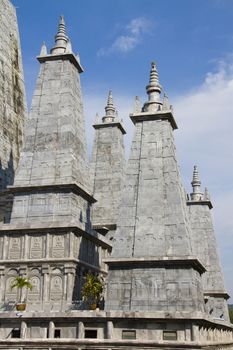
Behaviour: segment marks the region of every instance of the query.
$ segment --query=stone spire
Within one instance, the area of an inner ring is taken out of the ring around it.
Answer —
[[[162,104],[159,100],[161,89],[155,64],[152,63],[150,82],[147,88],[149,99],[140,113],[131,115],[135,128],[131,151],[127,165],[116,230],[113,241],[113,250],[110,258],[105,260],[109,266],[109,271],[106,304],[106,310],[157,311],[167,311],[178,310],[177,303],[185,285],[188,292],[182,300],[182,311],[190,312],[190,304],[193,311],[202,311],[204,302],[199,293],[201,289],[199,278],[204,268],[192,253],[190,241],[191,230],[189,225],[185,194],[176,158],[173,131],[176,125],[171,112],[158,109]]]
[[[166,94],[167,93],[164,93],[163,102],[163,108],[162,106],[163,111],[167,111],[171,109],[171,108],[168,97]]]
[[[143,111],[146,112],[154,112],[160,110],[162,104],[160,100],[161,88],[161,86],[159,82],[158,73],[157,71],[155,62],[152,62],[151,65],[150,78],[149,83],[146,87],[146,89],[148,96],[148,101],[144,104]]]
[[[208,190],[206,186],[205,188],[204,195],[204,201],[210,201],[211,199],[210,200],[210,195]]]
[[[140,113],[141,111],[141,105],[140,98],[139,96],[135,96],[134,105],[134,111],[132,112],[136,113]]]
[[[191,200],[194,201],[198,201],[203,199],[203,194],[200,187],[201,186],[201,182],[199,178],[199,175],[198,170],[196,165],[194,166],[193,175],[193,179],[191,183],[191,184],[193,188],[193,192],[189,195],[191,195]]]
[[[91,167],[93,190],[94,196],[97,200],[92,210],[92,224],[95,229],[104,234],[109,230],[107,234],[108,237],[113,235],[116,228],[116,221],[123,181],[125,166],[124,137],[125,131],[113,102],[112,90],[110,90],[108,95],[107,104],[105,108],[105,115],[100,123],[97,117],[93,126],[95,129],[95,135],[92,152]]]
[[[45,43],[44,41],[41,47],[40,56],[46,56],[47,54],[47,48]]]
[[[55,45],[51,50],[51,54],[58,54],[65,53],[66,51],[67,45],[69,40],[67,35],[66,34],[66,30],[65,25],[64,16],[60,16],[59,26],[58,27],[58,31],[55,37]]]
[[[228,310],[227,305],[227,300],[229,297],[225,289],[223,275],[217,250],[217,246],[215,236],[210,209],[212,209],[212,205],[207,187],[202,195],[200,187],[201,183],[196,165],[194,166],[192,186],[193,186],[193,193],[191,193],[191,200],[187,200],[189,215],[189,219],[192,231],[191,240],[193,253],[197,256],[206,268],[206,272],[201,276],[205,300],[205,311],[208,315],[210,317],[214,319],[221,319],[229,322]]]
[[[102,119],[103,122],[114,122],[116,111],[116,110],[114,106],[113,101],[112,91],[110,90],[108,95],[107,106],[106,104],[105,110],[106,114],[105,115]]]

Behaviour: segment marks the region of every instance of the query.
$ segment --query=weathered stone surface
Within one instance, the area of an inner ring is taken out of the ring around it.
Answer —
[[[192,253],[190,237],[191,233],[188,218],[185,193],[183,188],[175,155],[175,148],[173,134],[173,117],[171,111],[167,111],[167,118],[159,118],[162,108],[157,95],[160,90],[158,80],[154,79],[154,68],[152,64],[150,83],[148,87],[149,102],[144,105],[145,114],[150,112],[150,118],[144,118],[144,113],[130,116],[135,122],[135,132],[132,144],[131,152],[126,172],[125,184],[123,189],[117,228],[113,241],[113,251],[111,256],[115,261],[119,260],[119,264],[109,262],[110,269],[108,279],[108,292],[106,304],[107,310],[171,310],[177,307],[181,299],[183,309],[204,311],[204,303],[200,274],[185,261]],[[183,264],[181,269],[173,262],[170,267],[161,266],[159,269],[149,268],[140,269],[141,259],[154,259],[163,257],[167,260],[177,257],[177,259],[184,258]],[[139,259],[137,263],[130,261],[130,258]],[[155,89],[155,97],[151,96]],[[160,288],[164,292],[159,292]]]
[[[205,308],[207,313],[214,319],[223,319],[229,322],[229,316],[227,303],[228,295],[224,286],[224,281],[219,258],[210,209],[212,208],[212,206],[206,190],[204,196],[201,192],[200,187],[201,184],[196,167],[194,169],[194,174],[192,183],[193,189],[193,193],[191,193],[191,200],[187,201],[189,212],[190,222],[192,229],[192,247],[193,251],[203,263],[206,268],[206,272],[202,276],[202,281],[205,298]]]
[[[26,108],[24,83],[19,34],[15,9],[8,0],[0,0],[0,190],[4,189],[9,185],[13,183],[15,171],[17,167],[23,139],[23,133]],[[11,206],[11,197],[1,196],[0,201],[0,221],[7,220]]]
[[[27,124],[24,144],[19,165],[13,185],[8,190],[14,197],[12,212],[9,225],[2,225],[0,229],[0,259],[2,271],[2,285],[0,293],[0,301],[2,309],[7,309],[9,303],[18,298],[17,291],[10,288],[15,275],[30,276],[34,288],[28,292],[27,303],[28,310],[65,310],[74,302],[81,299],[81,289],[84,281],[83,276],[89,270],[106,274],[107,270],[102,258],[107,257],[111,247],[106,239],[92,230],[90,218],[91,205],[95,201],[89,192],[91,185],[89,172],[86,141],[85,137],[80,80],[79,74],[83,70],[72,52],[66,53],[66,47],[68,40],[65,34],[64,19],[61,18],[55,46],[52,50],[53,55],[39,57],[41,67]]]
[[[95,128],[95,135],[93,147],[91,164],[92,168],[93,188],[94,197],[98,200],[93,206],[92,213],[92,225],[97,228],[105,227],[110,230],[107,236],[112,236],[115,230],[119,208],[121,194],[122,190],[125,167],[125,159],[123,135],[125,134],[124,129],[116,114],[115,116],[116,111],[112,101],[111,91],[110,93],[111,101],[108,100],[108,103],[106,107],[106,115],[102,119],[102,123],[96,123],[92,126]]]

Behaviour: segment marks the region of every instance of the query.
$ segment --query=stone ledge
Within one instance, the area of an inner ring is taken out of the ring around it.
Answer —
[[[187,200],[187,204],[188,206],[193,205],[207,205],[209,208],[210,209],[214,208],[213,207],[213,206],[210,200],[208,201],[201,200],[199,201],[193,201],[189,200],[188,202]]]
[[[134,124],[138,123],[136,122],[155,120],[167,120],[170,122],[173,129],[178,129],[178,127],[175,120],[173,115],[171,111],[157,111],[159,112],[151,113],[153,112],[148,112],[134,113],[130,114],[130,117]]]
[[[71,191],[79,195],[83,198],[87,200],[89,204],[90,203],[92,204],[98,201],[89,193],[85,190],[81,188],[78,184],[74,183],[69,183],[71,184],[55,184],[41,185],[41,184],[18,186],[9,186],[8,185],[7,190],[1,192],[2,194],[19,193],[25,192],[44,191],[62,190],[68,192],[66,191]]]
[[[229,294],[225,291],[205,291],[204,294],[204,296],[207,296],[219,298],[223,298],[227,300],[230,298]]]
[[[206,271],[205,267],[203,265],[200,261],[200,260],[191,256],[185,256],[183,257],[160,257],[152,258],[154,257],[143,258],[139,258],[135,257],[131,258],[115,258],[103,259],[103,261],[109,265],[114,267],[114,265],[118,267],[119,267],[120,265],[121,269],[126,268],[130,265],[134,265],[137,267],[139,267],[147,265],[155,267],[160,266],[174,267],[175,266],[190,266],[192,267],[202,274]]]
[[[77,59],[73,53],[65,53],[63,54],[48,55],[44,56],[37,56],[37,60],[41,63],[43,63],[47,61],[62,60],[68,60],[72,63],[73,63],[76,68],[78,69],[79,73],[81,73],[84,71],[83,68],[80,63]]]
[[[112,246],[108,239],[103,236],[97,232],[93,230],[87,232],[78,227],[76,223],[74,222],[62,223],[64,222],[53,222],[51,223],[40,223],[40,225],[39,226],[32,223],[20,224],[19,223],[15,224],[4,224],[0,225],[0,235],[6,233],[24,232],[25,234],[25,231],[29,233],[38,232],[50,232],[48,233],[57,232],[62,232],[66,231],[71,230],[80,235],[81,236],[85,236],[90,239],[91,237],[93,241],[101,242],[102,246],[106,246],[106,248],[112,248]]]
[[[93,124],[93,128],[98,129],[110,127],[114,127],[115,126],[119,128],[123,134],[126,134],[126,132],[121,122],[107,122],[105,123],[99,123]]]

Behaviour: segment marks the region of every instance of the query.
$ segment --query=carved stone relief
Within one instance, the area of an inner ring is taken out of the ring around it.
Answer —
[[[35,259],[41,258],[44,257],[44,237],[38,236],[31,236],[30,239],[30,258]]]
[[[57,258],[65,257],[64,256],[65,238],[63,235],[54,235],[52,239],[52,257]]]
[[[53,301],[60,301],[62,298],[63,288],[63,284],[62,277],[60,276],[52,276],[51,279],[50,295],[50,299]]]
[[[21,248],[22,244],[21,245],[22,239],[22,237],[9,237],[9,259],[20,259],[21,252]]]

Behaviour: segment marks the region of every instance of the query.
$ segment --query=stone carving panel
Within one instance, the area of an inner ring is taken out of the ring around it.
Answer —
[[[30,239],[30,258],[35,259],[36,259],[44,257],[44,237],[42,236],[31,236]]]
[[[50,295],[50,299],[53,301],[60,301],[62,299],[63,289],[63,284],[62,277],[60,276],[52,276],[51,279]]]
[[[11,259],[20,259],[21,255],[22,241],[22,237],[9,237],[9,253],[8,258]]]
[[[18,292],[16,287],[12,289],[11,287],[14,281],[14,277],[15,278],[13,275],[9,276],[9,274],[6,278],[5,289],[5,300],[12,301],[16,301]]]
[[[3,259],[3,255],[4,243],[4,238],[2,237],[0,237],[0,259]]]
[[[30,281],[33,287],[32,286],[32,290],[28,290],[28,300],[32,302],[36,302],[40,300],[41,298],[41,281],[39,276],[32,276],[30,279]]]
[[[52,238],[52,257],[55,258],[60,258],[64,257],[65,239],[64,235],[54,235]]]

